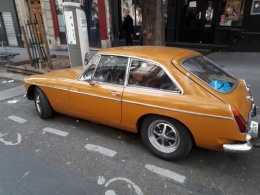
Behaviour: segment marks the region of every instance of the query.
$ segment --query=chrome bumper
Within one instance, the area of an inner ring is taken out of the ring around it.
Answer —
[[[250,127],[246,135],[246,143],[236,144],[225,144],[223,145],[223,149],[225,152],[238,153],[247,153],[251,151],[253,147],[253,145],[249,142],[253,139],[256,139],[260,137],[260,132],[259,128],[260,124],[254,121],[251,121],[250,123]]]

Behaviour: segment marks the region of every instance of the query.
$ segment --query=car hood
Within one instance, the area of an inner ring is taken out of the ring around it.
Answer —
[[[59,70],[53,71],[45,74],[33,75],[29,76],[25,78],[25,82],[27,83],[49,87],[53,87],[63,89],[68,89],[72,83],[74,83],[78,78],[79,74],[83,71],[84,67],[82,66],[78,67]]]

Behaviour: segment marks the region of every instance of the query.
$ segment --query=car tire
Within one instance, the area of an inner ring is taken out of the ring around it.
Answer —
[[[42,90],[40,88],[36,87],[35,86],[34,93],[34,99],[37,112],[40,118],[41,117],[42,119],[46,119],[51,117],[53,113],[52,107],[51,106],[46,96]]]
[[[145,118],[141,126],[141,136],[144,143],[153,154],[158,157],[165,160],[176,160],[181,159],[187,155],[190,151],[192,147],[193,143],[192,135],[186,127],[182,124],[176,120],[171,118],[160,116],[151,115]]]

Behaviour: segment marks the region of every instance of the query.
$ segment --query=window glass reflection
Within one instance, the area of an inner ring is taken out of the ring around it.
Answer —
[[[205,16],[205,27],[211,27],[212,23],[213,13],[214,9],[213,11],[213,1],[208,1],[208,3]]]

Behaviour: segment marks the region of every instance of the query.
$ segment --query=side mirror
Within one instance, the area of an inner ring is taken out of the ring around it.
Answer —
[[[95,81],[93,81],[91,76],[87,76],[89,77],[85,77],[87,78],[83,80],[87,82],[91,85],[95,85]]]

